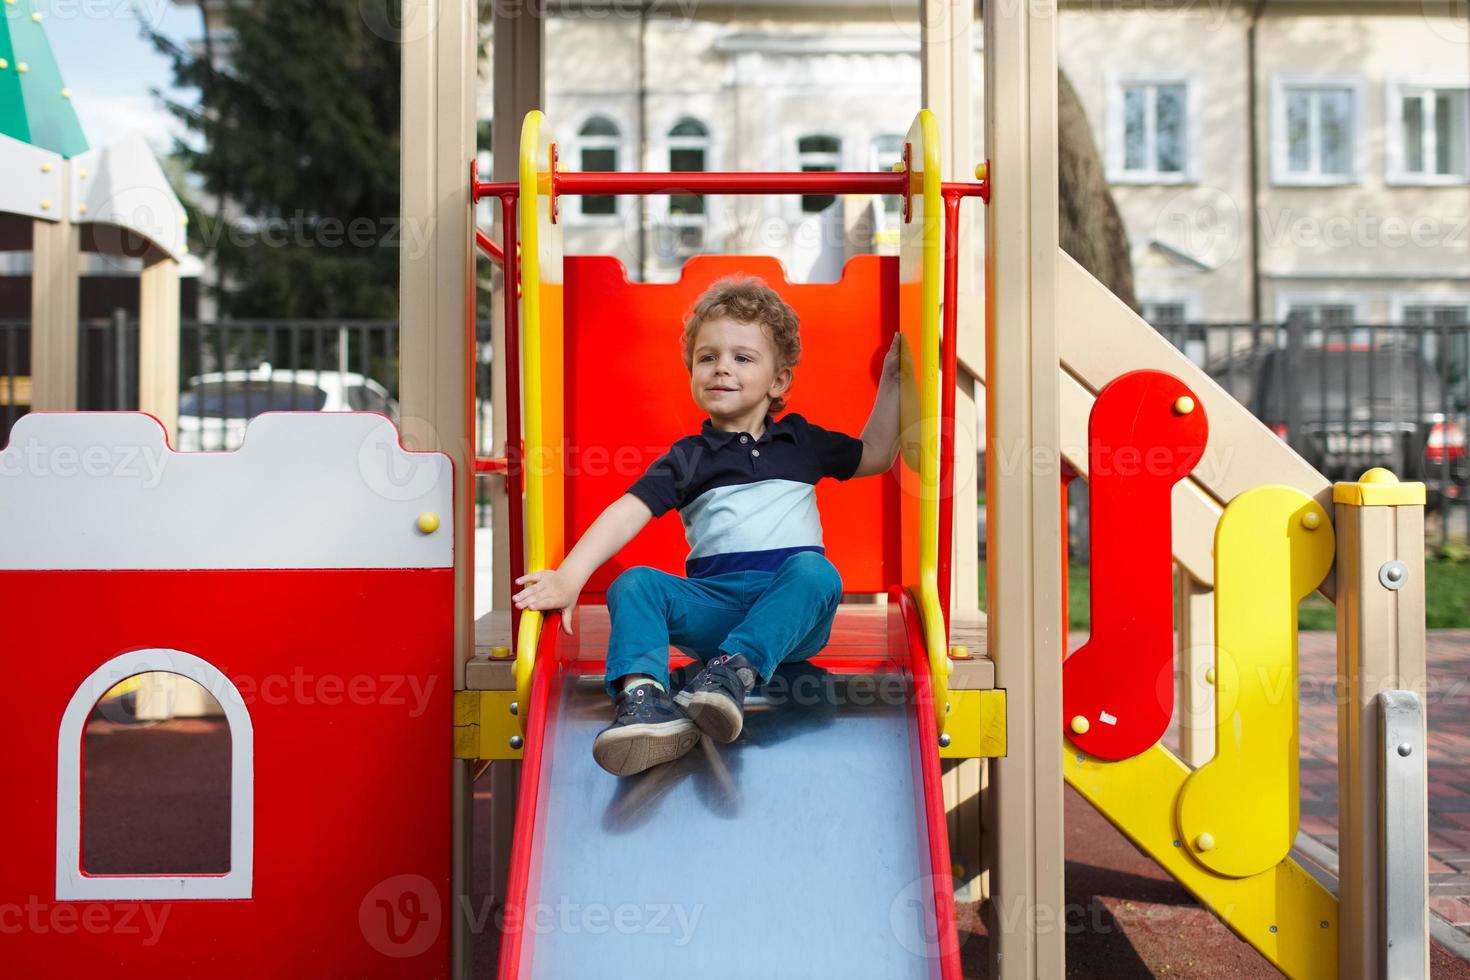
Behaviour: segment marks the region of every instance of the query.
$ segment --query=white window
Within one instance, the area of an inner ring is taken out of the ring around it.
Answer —
[[[814,134],[800,137],[797,142],[799,171],[808,172],[836,172],[841,164],[841,140],[837,136]],[[801,198],[801,212],[806,213],[820,213],[836,202],[836,195],[825,194],[821,195],[806,195]]]
[[[490,181],[494,179],[493,157],[493,123],[490,118],[478,120],[476,130],[476,158],[478,179],[482,181]],[[476,224],[499,242],[492,230],[498,220],[500,208],[499,200],[492,196],[480,200],[476,206]]]
[[[1362,169],[1362,136],[1359,115],[1362,102],[1361,79],[1342,77],[1277,76],[1273,82],[1271,153],[1273,182],[1286,185],[1330,185],[1356,182]]]
[[[1461,184],[1470,179],[1470,91],[1465,84],[1437,84],[1430,82],[1401,81],[1388,85],[1388,179],[1396,183],[1425,184]]]
[[[709,169],[710,136],[707,127],[695,119],[686,117],[679,120],[668,132],[668,168],[670,172],[703,172]],[[671,216],[682,216],[702,219],[706,213],[706,200],[702,195],[686,194],[670,195],[669,210]]]
[[[101,666],[81,684],[66,707],[59,727],[56,820],[56,897],[58,901],[226,899],[251,898],[253,873],[253,729],[250,715],[238,690],[223,673],[203,659],[177,650],[145,649],[121,654]],[[192,680],[213,696],[222,709],[230,728],[231,758],[229,870],[222,875],[118,874],[92,875],[82,871],[81,832],[82,758],[83,733],[89,714],[106,693],[126,678],[155,671],[177,674]]]
[[[1109,180],[1118,183],[1181,183],[1197,180],[1193,158],[1193,121],[1198,115],[1196,102],[1198,86],[1184,76],[1130,76],[1111,81],[1108,94],[1107,131],[1107,163]]]
[[[1367,303],[1361,295],[1334,291],[1279,293],[1276,298],[1277,323],[1304,329],[1301,335],[1303,346],[1318,347],[1327,344],[1367,344],[1371,338],[1371,332],[1367,326],[1358,326],[1367,322]],[[1286,334],[1282,332],[1279,338],[1281,343],[1286,343]]]
[[[594,115],[583,122],[577,131],[575,165],[577,170],[584,172],[610,172],[619,170],[621,150],[621,133],[617,125],[606,116]],[[584,218],[604,219],[618,215],[618,197],[614,195],[586,195],[571,199],[577,202],[577,213]]]
[[[1411,302],[1403,306],[1403,323],[1412,326],[1463,326],[1470,325],[1470,303],[1435,303]]]
[[[1156,327],[1180,327],[1188,321],[1186,305],[1183,301],[1170,300],[1168,301],[1145,301],[1141,304],[1143,318]]]
[[[891,172],[896,165],[902,162],[905,137],[901,134],[883,134],[873,138],[870,151],[870,169],[880,172]],[[884,233],[899,226],[902,222],[902,198],[897,195],[880,195],[875,200],[876,223],[875,238],[887,237]]]
[[[656,229],[655,249],[661,257],[667,258],[694,253],[705,246],[706,226],[711,209],[710,199],[702,194],[670,194],[661,204],[666,223],[665,229]],[[666,133],[668,171],[673,172],[704,172],[710,169],[711,140],[707,125],[691,117],[681,117]]]

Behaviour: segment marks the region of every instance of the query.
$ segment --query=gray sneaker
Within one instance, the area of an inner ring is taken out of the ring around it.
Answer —
[[[666,691],[653,684],[643,684],[621,693],[615,699],[615,722],[596,736],[593,746],[594,759],[603,768],[614,775],[631,776],[656,765],[680,758],[698,744],[699,732],[689,717],[676,706]]]
[[[732,743],[740,734],[743,728],[744,699],[753,687],[756,678],[755,671],[743,655],[723,655],[709,661],[687,686],[674,697],[674,702],[684,709],[698,728],[718,743]]]

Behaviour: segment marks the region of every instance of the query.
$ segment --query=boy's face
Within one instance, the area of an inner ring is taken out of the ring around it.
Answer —
[[[691,390],[696,403],[716,421],[741,422],[748,427],[763,419],[772,399],[784,393],[790,384],[792,373],[789,367],[778,368],[772,343],[760,325],[720,317],[702,324],[695,338],[691,367]]]

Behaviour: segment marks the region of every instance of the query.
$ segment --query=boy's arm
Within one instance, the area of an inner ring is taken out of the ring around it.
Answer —
[[[634,537],[652,518],[652,512],[644,501],[631,494],[624,494],[607,507],[580,538],[558,568],[530,572],[515,581],[517,585],[530,584],[511,597],[518,608],[541,610],[563,610],[561,621],[564,630],[571,635],[570,611],[590,576]]]
[[[875,475],[887,472],[892,466],[897,455],[899,441],[901,368],[901,335],[896,334],[884,359],[879,387],[869,419],[862,432],[863,454],[853,478]]]

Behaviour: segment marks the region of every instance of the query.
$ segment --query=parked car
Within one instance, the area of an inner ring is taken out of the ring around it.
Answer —
[[[355,411],[378,412],[398,422],[398,405],[381,384],[360,374],[349,372],[294,370],[272,370],[268,364],[252,371],[231,371],[206,374],[191,378],[179,401],[178,448],[182,451],[236,450],[242,442],[247,421],[267,411]]]
[[[1462,495],[1470,479],[1470,462],[1466,455],[1466,406],[1462,399],[1448,400],[1442,380],[1431,364],[1415,349],[1391,346],[1374,348],[1261,348],[1218,361],[1206,367],[1209,374],[1317,469],[1331,480],[1354,480],[1372,466],[1387,467],[1402,479],[1425,482],[1431,504]]]

